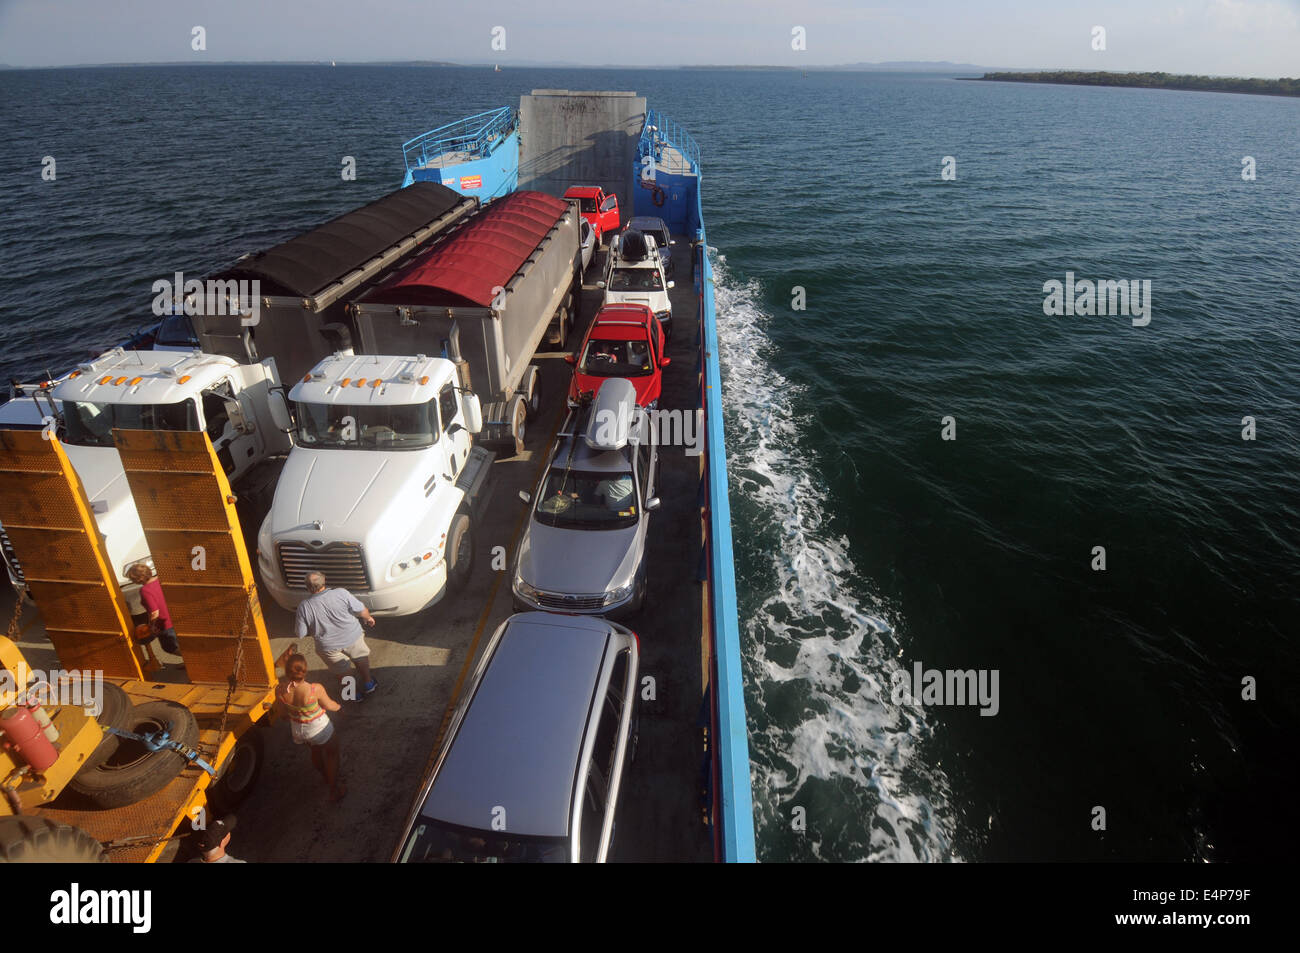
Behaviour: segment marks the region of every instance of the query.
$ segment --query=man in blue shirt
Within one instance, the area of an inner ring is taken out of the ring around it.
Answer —
[[[362,700],[377,689],[378,684],[371,676],[368,657],[370,653],[363,636],[362,623],[372,628],[377,622],[365,606],[348,591],[340,588],[328,589],[322,572],[310,572],[305,579],[311,595],[298,606],[295,621],[295,633],[299,639],[312,636],[317,654],[340,680],[341,691],[346,699],[347,693],[342,680],[355,663],[363,690],[356,700]]]

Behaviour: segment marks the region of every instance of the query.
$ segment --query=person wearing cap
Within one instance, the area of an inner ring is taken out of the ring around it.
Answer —
[[[231,834],[236,825],[236,817],[231,814],[213,821],[205,828],[197,832],[197,844],[202,856],[192,859],[190,863],[246,863],[226,853],[225,849],[230,840]]]

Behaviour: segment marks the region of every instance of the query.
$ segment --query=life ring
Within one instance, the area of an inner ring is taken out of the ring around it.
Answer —
[[[652,200],[655,207],[663,207],[665,203],[666,197],[663,189],[657,185],[652,186]]]

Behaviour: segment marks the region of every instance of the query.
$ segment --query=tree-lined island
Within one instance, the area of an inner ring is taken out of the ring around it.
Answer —
[[[988,81],[1149,88],[1288,96],[1300,96],[1300,79],[1288,78],[1273,79],[1218,77],[1152,72],[1051,71],[1047,72],[998,72],[986,73],[981,77],[965,77],[973,81]]]

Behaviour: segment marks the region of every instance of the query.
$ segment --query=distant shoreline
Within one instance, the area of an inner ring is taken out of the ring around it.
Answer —
[[[1055,71],[1051,72],[986,72],[982,77],[960,77],[964,80],[980,81],[1144,88],[1300,97],[1300,79],[1262,79],[1200,76],[1184,74],[1170,74],[1161,72],[1125,73],[1074,71]]]

